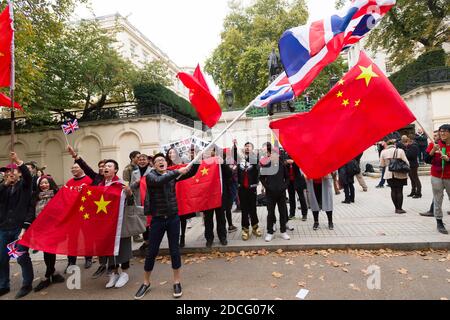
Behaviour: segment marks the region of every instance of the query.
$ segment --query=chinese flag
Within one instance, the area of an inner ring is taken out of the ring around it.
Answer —
[[[394,87],[379,68],[367,57],[365,53],[361,53],[358,64],[350,70],[326,96],[320,100],[317,104],[309,113],[299,114],[283,119],[271,122],[270,126],[275,132],[284,148],[309,179],[318,179],[336,170],[360,154],[388,134],[417,120]]]
[[[0,106],[5,107],[11,107],[11,99],[9,97],[2,93],[0,93]],[[19,110],[23,110],[22,106],[15,102],[13,107]]]
[[[217,208],[222,206],[222,187],[220,166],[217,158],[211,158],[203,161],[200,166],[195,176],[189,179],[181,181],[176,184],[176,191],[179,213],[179,215],[183,215]]]
[[[8,5],[0,15],[0,87],[10,87],[11,77],[11,47],[13,36],[12,22],[10,16],[10,11]]]
[[[67,187],[62,188],[48,204],[24,235],[19,244],[48,253],[72,256],[111,256],[118,255],[121,232],[121,225],[123,218],[123,208],[124,200],[121,185],[107,187],[83,187],[81,192]]]
[[[178,73],[178,77],[183,83],[190,91],[190,101],[196,110],[198,115],[202,122],[206,124],[208,127],[213,128],[217,123],[222,115],[222,111],[219,104],[210,92],[210,91],[198,64],[193,76],[189,74],[182,72]]]

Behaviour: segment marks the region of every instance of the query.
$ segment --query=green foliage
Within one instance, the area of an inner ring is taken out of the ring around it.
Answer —
[[[400,93],[403,93],[407,91],[407,82],[412,79],[421,72],[433,68],[444,66],[446,66],[446,55],[443,49],[438,49],[440,50],[431,51],[423,54],[415,61],[405,66],[399,71],[391,75],[390,78],[391,81]]]
[[[142,83],[134,86],[134,94],[137,101],[137,107],[138,111],[142,114],[146,114],[147,110],[151,110],[151,108],[157,107],[161,103],[171,108],[175,111],[180,113],[192,119],[198,120],[197,114],[194,109],[190,103],[186,100],[180,97],[173,92],[162,85],[158,83]]]
[[[167,65],[161,61],[156,60],[146,64],[142,69],[136,72],[135,76],[133,80],[133,85],[136,85],[145,83],[149,84],[151,83],[156,84],[160,84],[167,87],[171,86],[173,84],[170,78],[169,78]]]
[[[224,19],[224,30],[221,35],[222,42],[214,51],[211,57],[207,60],[205,69],[212,77],[223,93],[218,101],[224,101],[223,95],[226,90],[233,90],[235,97],[235,105],[245,106],[249,103],[262,91],[267,87],[269,78],[268,59],[272,49],[278,47],[278,41],[284,31],[292,27],[298,26],[306,23],[308,15],[304,0],[287,1],[283,0],[256,0],[251,7],[243,8],[238,1],[230,2],[231,13]]]

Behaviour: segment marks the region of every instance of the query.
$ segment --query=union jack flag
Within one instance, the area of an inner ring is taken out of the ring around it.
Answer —
[[[26,253],[23,251],[19,251],[17,244],[18,240],[15,241],[7,245],[7,249],[9,257],[16,259]]]
[[[79,130],[78,120],[76,118],[73,122],[69,121],[67,124],[63,124],[62,127],[62,129],[65,135],[69,135],[73,133],[77,130]]]
[[[294,92],[293,91],[290,83],[285,72],[284,72],[278,76],[275,81],[273,81],[271,85],[264,90],[253,102],[253,106],[260,108],[266,107],[270,104],[276,103],[293,100],[294,96]]]
[[[336,60],[340,52],[350,47],[364,37],[370,30],[374,28],[381,19],[395,4],[396,0],[353,0],[349,7],[338,12],[330,17],[302,26],[287,30],[282,36],[279,42],[280,57],[293,89],[296,96],[298,96],[308,87],[321,71],[326,66]]]

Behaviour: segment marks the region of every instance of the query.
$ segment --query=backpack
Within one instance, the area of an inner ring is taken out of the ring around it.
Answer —
[[[371,164],[367,163],[369,164],[366,164],[366,167],[365,172],[368,173],[373,173],[375,172],[374,168]]]

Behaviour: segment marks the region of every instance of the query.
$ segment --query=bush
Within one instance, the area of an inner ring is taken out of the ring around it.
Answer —
[[[194,108],[192,106],[188,101],[180,97],[170,90],[163,86],[159,84],[139,84],[134,87],[134,94],[137,101],[137,109],[140,114],[146,114],[147,110],[159,105],[160,103],[172,108],[175,111],[195,120],[198,120],[198,118]]]
[[[425,53],[417,58],[417,60],[409,64],[404,67],[399,71],[393,74],[389,78],[394,85],[400,93],[404,93],[408,90],[407,87],[407,82],[412,79],[421,72],[429,69],[439,67],[446,66],[446,60],[447,58],[444,49],[439,49]]]

